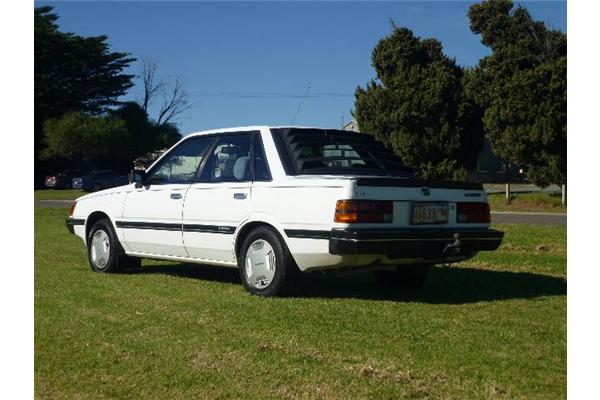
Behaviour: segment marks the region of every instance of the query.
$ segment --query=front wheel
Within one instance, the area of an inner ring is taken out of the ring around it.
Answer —
[[[374,274],[377,279],[382,283],[389,285],[397,286],[405,288],[419,288],[425,285],[428,279],[432,265],[428,264],[418,264],[416,265],[401,265],[396,267],[396,270],[390,271],[375,271]]]
[[[285,244],[276,232],[267,227],[260,227],[253,230],[243,241],[238,259],[239,274],[244,287],[252,294],[262,296],[273,296],[288,295],[292,293],[298,288],[301,273],[290,254]]]
[[[88,237],[88,257],[90,265],[93,271],[98,272],[110,273],[120,271],[126,269],[135,269],[140,267],[140,259],[127,256],[119,243],[111,223],[108,219],[101,219],[93,224]]]

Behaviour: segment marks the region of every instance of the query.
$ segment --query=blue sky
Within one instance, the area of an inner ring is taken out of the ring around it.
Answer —
[[[282,125],[290,124],[308,86],[310,90],[295,120],[296,125],[339,127],[343,118],[348,121],[353,107],[355,87],[375,78],[370,59],[371,51],[379,39],[391,32],[390,17],[399,26],[407,26],[418,36],[437,38],[443,43],[445,53],[462,65],[471,66],[488,53],[478,37],[470,32],[466,15],[471,2],[312,2],[108,2],[71,1],[67,2],[36,2],[35,5],[52,5],[59,18],[60,29],[85,36],[107,34],[113,51],[125,51],[138,58],[149,56],[158,61],[160,74],[166,77],[182,76],[193,107],[176,121],[183,134],[206,129],[255,124]],[[566,32],[566,2],[529,1],[520,3],[529,9],[534,17]],[[138,84],[123,99],[139,99],[142,93]],[[140,74],[140,64],[136,62],[128,73]]]

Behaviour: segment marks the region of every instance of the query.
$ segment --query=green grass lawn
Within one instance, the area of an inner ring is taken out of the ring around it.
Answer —
[[[561,204],[561,193],[537,192],[530,193],[515,193],[511,195],[510,201],[507,201],[504,193],[500,193],[488,194],[488,200],[492,211],[534,212],[566,213],[568,209]]]
[[[73,200],[86,194],[86,193],[81,190],[77,189],[67,189],[63,190],[47,189],[42,190],[34,190],[34,200]]]
[[[35,390],[37,398],[236,399],[394,399],[398,398],[461,399],[553,399],[566,397],[566,226],[498,225],[508,235],[500,250],[449,269],[435,268],[427,287],[416,291],[395,290],[378,284],[368,275],[340,278],[315,278],[300,298],[268,299],[249,296],[238,282],[236,271],[210,267],[145,260],[141,272],[115,275],[96,274],[90,271],[82,241],[68,233],[64,225],[65,209],[35,209]]]

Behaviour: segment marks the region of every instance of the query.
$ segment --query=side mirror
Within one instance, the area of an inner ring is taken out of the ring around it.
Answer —
[[[130,183],[135,183],[135,187],[138,188],[142,186],[144,181],[146,177],[146,173],[145,170],[142,170],[132,169],[129,175],[129,179]]]

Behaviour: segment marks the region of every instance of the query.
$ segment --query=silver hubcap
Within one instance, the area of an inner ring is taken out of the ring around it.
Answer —
[[[110,256],[110,243],[109,238],[105,231],[101,230],[97,230],[92,237],[91,246],[91,258],[93,263],[98,269],[102,269],[106,267]]]
[[[274,251],[271,245],[266,241],[262,239],[258,239],[251,244],[246,252],[245,263],[245,272],[248,284],[252,287],[258,289],[263,289],[269,286],[273,279],[276,269],[276,259]]]

